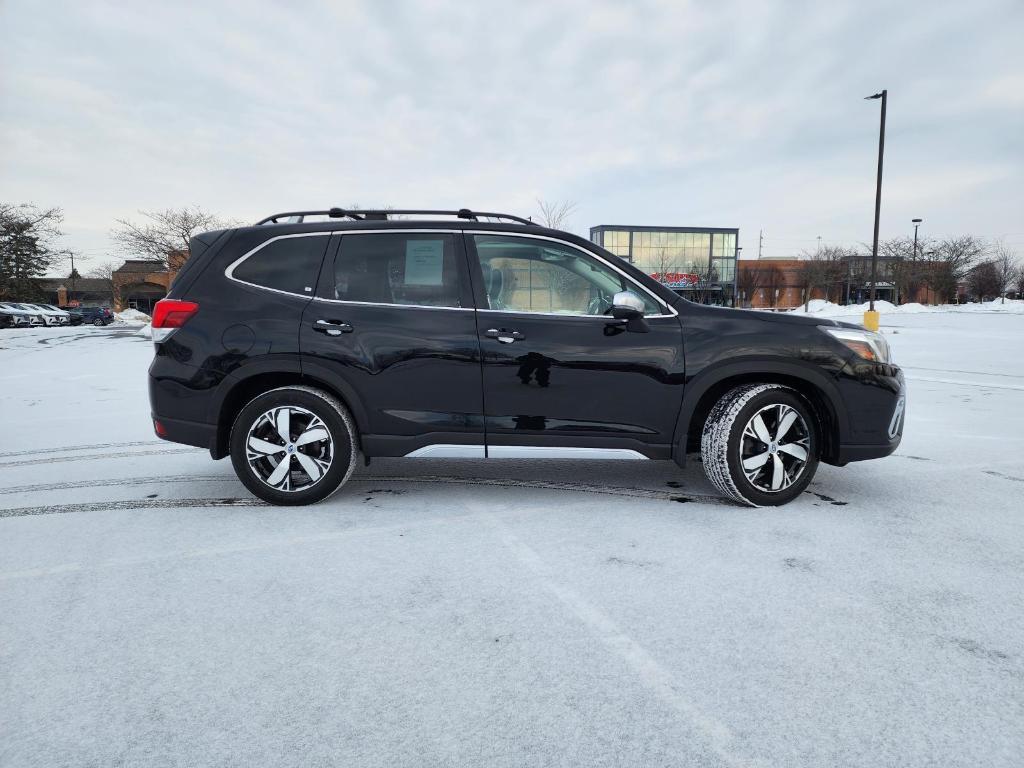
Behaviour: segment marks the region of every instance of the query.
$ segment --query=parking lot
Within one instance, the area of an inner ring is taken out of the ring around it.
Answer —
[[[716,498],[696,460],[683,472],[668,462],[374,461],[328,502],[305,508],[268,508],[249,497],[226,461],[212,462],[205,451],[159,441],[152,435],[145,376],[153,346],[131,326],[43,328],[0,333],[1,422],[0,473],[0,765],[674,765],[741,766],[1020,765],[1024,751],[1024,360],[1024,316],[949,311],[882,319],[897,361],[906,368],[910,396],[904,442],[889,459],[821,469],[803,499],[776,509],[745,509]]]

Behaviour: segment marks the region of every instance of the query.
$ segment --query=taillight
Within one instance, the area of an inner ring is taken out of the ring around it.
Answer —
[[[153,340],[157,342],[164,340],[176,329],[181,327],[199,310],[199,306],[196,302],[168,299],[163,299],[155,303],[152,318],[152,326]]]

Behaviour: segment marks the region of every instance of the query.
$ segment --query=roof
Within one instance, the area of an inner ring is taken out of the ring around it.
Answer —
[[[74,285],[74,292],[112,292],[111,281],[104,278],[79,278],[73,281],[67,277],[45,277],[35,280],[41,288],[48,291],[56,291],[63,285],[69,292]]]
[[[139,273],[143,274],[157,272],[166,272],[167,268],[164,262],[150,259],[143,259],[139,260],[126,260],[123,265],[116,270],[116,272]]]
[[[611,231],[655,232],[691,233],[738,234],[739,228],[706,227],[672,226],[623,225],[614,225],[605,224],[590,227],[591,235],[598,232]]]

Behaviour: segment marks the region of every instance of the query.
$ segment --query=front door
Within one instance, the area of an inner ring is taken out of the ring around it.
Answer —
[[[675,313],[609,263],[567,242],[533,236],[479,233],[467,235],[471,266],[481,286],[477,292],[477,322],[483,359],[484,409],[489,456],[562,454],[572,456],[629,456],[632,451],[654,458],[668,458],[682,396],[684,364],[680,322]],[[609,316],[613,294],[628,289],[643,298],[648,332],[630,332]]]
[[[339,388],[352,405],[364,452],[371,456],[446,455],[484,456],[479,346],[462,236],[438,230],[368,231],[337,234],[325,260],[315,296],[304,313],[300,331],[303,377],[324,380]]]

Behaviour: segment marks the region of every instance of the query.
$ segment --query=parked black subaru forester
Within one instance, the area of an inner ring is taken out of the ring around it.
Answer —
[[[191,257],[153,314],[154,360],[149,371],[154,430],[163,439],[208,448],[215,460],[230,455],[237,475],[256,496],[277,504],[305,504],[325,499],[349,479],[358,457],[597,458],[684,460],[699,449],[708,477],[723,494],[748,505],[781,505],[803,492],[821,461],[835,465],[889,455],[900,443],[905,405],[904,379],[883,338],[858,326],[795,315],[716,308],[691,303],[590,241],[509,215],[468,211],[360,211],[336,209],[277,214],[253,226],[204,233],[191,241]],[[391,217],[417,214],[430,220]]]

